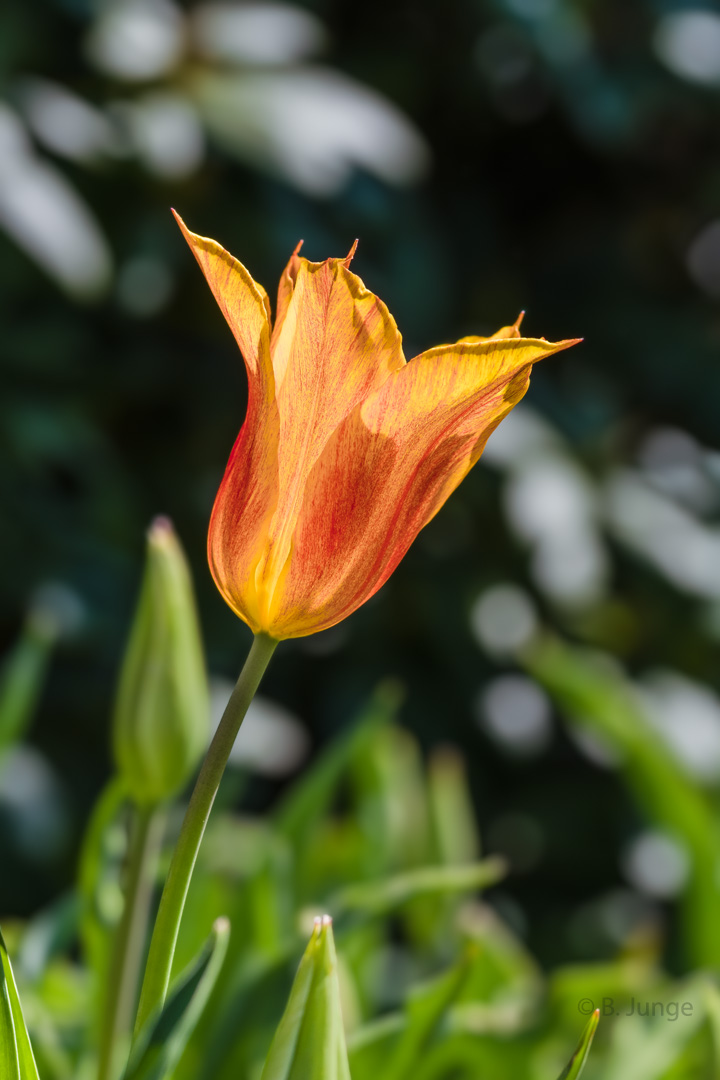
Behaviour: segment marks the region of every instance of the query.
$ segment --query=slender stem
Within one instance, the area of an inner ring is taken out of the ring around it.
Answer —
[[[154,874],[165,822],[165,814],[162,809],[136,806],[132,828],[123,914],[114,939],[100,1041],[98,1080],[114,1080],[118,1070],[117,1065],[124,1043],[126,1048],[132,1028],[132,1017],[136,1005],[141,967],[145,945]]]
[[[276,640],[265,634],[257,634],[201,768],[185,816],[162,895],[150,946],[135,1027],[136,1037],[152,1013],[165,1003],[182,913],[201,841],[228,758],[241,724],[277,644]]]

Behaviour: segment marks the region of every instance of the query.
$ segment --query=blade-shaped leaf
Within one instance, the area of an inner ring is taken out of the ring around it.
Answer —
[[[466,865],[478,861],[481,853],[480,839],[465,761],[462,754],[452,748],[444,747],[434,751],[429,761],[428,776],[429,792],[438,861],[445,865]]]
[[[316,919],[311,939],[298,969],[286,1008],[272,1042],[260,1080],[350,1080],[346,1046],[341,1013],[336,956],[330,917]]]
[[[306,835],[310,828],[328,810],[340,781],[358,752],[373,738],[377,731],[394,719],[402,702],[403,692],[399,685],[388,680],[378,686],[367,708],[352,727],[330,745],[318,759],[313,768],[294,784],[289,793],[281,803],[275,819],[278,830],[285,836],[296,842]]]
[[[556,701],[571,724],[599,739],[619,756],[619,767],[644,814],[656,826],[682,842],[690,857],[689,873],[682,897],[685,932],[691,956],[697,966],[704,968],[720,966],[720,921],[717,917],[720,895],[717,866],[720,837],[715,811],[706,793],[691,778],[649,721],[628,678],[596,655],[547,634],[537,638],[522,658],[528,670]]]
[[[38,1073],[17,990],[11,965],[3,937],[0,932],[0,1076],[9,1080],[38,1080]]]
[[[125,852],[126,833],[121,819],[128,797],[125,782],[114,776],[106,786],[94,807],[82,846],[79,867],[78,893],[80,905],[80,935],[84,954],[97,988],[107,986],[113,936],[122,912],[121,874]],[[92,996],[90,1023],[99,1031],[104,995],[97,990]]]
[[[334,912],[361,911],[377,915],[393,909],[416,897],[424,895],[461,893],[489,887],[497,882],[505,875],[505,862],[500,857],[491,857],[479,862],[466,865],[421,867],[375,881],[347,886],[335,894],[329,905]]]
[[[705,989],[705,1004],[712,1040],[712,1051],[716,1074],[720,1076],[720,991],[714,983],[708,983]]]
[[[600,1011],[596,1008],[585,1028],[577,1047],[568,1064],[561,1074],[558,1080],[577,1080],[584,1068],[599,1020]]]
[[[31,721],[43,688],[54,641],[52,633],[46,630],[45,623],[31,615],[26,621],[20,638],[10,653],[4,658],[0,668],[0,750],[4,750],[22,738]]]
[[[226,954],[230,927],[227,919],[217,919],[208,940],[198,957],[173,985],[163,1008],[159,1013],[151,1017],[141,1032],[133,1049],[124,1076],[124,1080],[162,1080],[169,1076],[179,1061],[192,1034],[205,1008],[222,966]]]
[[[0,989],[0,1075],[11,1080],[19,1080],[19,1065],[12,1013],[6,980],[3,974]]]
[[[406,1023],[400,1037],[387,1058],[377,1080],[408,1080],[417,1073],[426,1054],[447,1021],[449,1011],[465,986],[477,953],[477,948],[474,943],[469,945],[454,966],[429,984],[420,987],[411,994],[405,1006]]]
[[[710,1051],[707,1007],[706,976],[701,974],[652,995],[656,1000],[648,1001],[642,1016],[642,1000],[637,998],[625,1015],[633,1019],[624,1019],[613,1025],[607,1054],[603,1062],[603,1074],[614,1080],[678,1080],[682,1077],[699,1076],[703,1071],[698,1054],[698,1040]],[[719,1074],[710,1068],[707,1075],[714,1078]]]

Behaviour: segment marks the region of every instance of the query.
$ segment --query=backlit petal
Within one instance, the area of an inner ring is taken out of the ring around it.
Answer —
[[[331,436],[348,414],[405,365],[399,331],[385,305],[365,287],[362,281],[347,269],[346,260],[333,259],[317,264],[300,258],[291,271],[295,279],[279,333],[274,340],[272,353],[280,427],[279,444],[279,485],[277,509],[271,525],[266,558],[259,574],[265,585],[268,608],[290,554],[293,530],[304,498],[306,480]]]
[[[257,632],[263,631],[278,639],[303,636],[336,624],[372,596],[389,577],[421,528],[427,524],[478,459],[492,430],[526,392],[533,363],[576,342],[520,338],[521,317],[489,337],[473,337],[426,352],[406,365],[396,324],[384,304],[348,269],[356,244],[345,258],[312,264],[295,250],[281,278],[274,331],[268,297],[243,266],[217,243],[190,232],[177,220],[243,353],[248,375],[248,410],[216,497],[208,538],[209,560],[216,583],[229,605]]]
[[[550,343],[532,339],[497,338],[485,342],[461,344],[430,350],[396,372],[345,419],[334,435],[306,482],[302,511],[297,522],[289,568],[275,596],[271,615],[276,636],[297,636],[315,632],[341,620],[371,596],[387,580],[421,528],[425,526],[478,459],[491,432],[527,390],[531,364],[575,342]]]
[[[298,271],[302,261],[299,252],[302,247],[302,239],[297,245],[290,259],[281,276],[278,289],[276,316],[272,334],[272,343],[275,344],[282,328],[293,291]]]
[[[255,391],[266,396],[272,389],[272,366],[270,362],[270,330],[269,303],[265,289],[256,282],[242,264],[214,240],[200,236],[188,230],[180,216],[173,211],[176,220],[202,271],[224,316],[239,346],[247,367],[251,394]]]
[[[228,603],[255,631],[259,630],[255,570],[266,548],[269,524],[277,503],[279,418],[275,399],[274,378],[270,354],[269,303],[264,289],[257,285],[245,268],[216,242],[190,232],[179,217],[175,215],[185,238],[194,254],[242,352],[248,376],[248,403],[245,421],[231,453],[213,508],[208,537],[208,553],[211,570],[218,587]]]
[[[514,324],[502,327],[492,335],[487,337],[475,335],[467,336],[459,340],[457,344],[475,343],[496,340],[515,338],[521,338],[520,327],[525,314],[524,310],[519,315]]]

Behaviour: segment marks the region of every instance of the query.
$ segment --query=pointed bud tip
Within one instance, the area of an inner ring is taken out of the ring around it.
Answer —
[[[148,530],[148,541],[151,543],[162,543],[171,538],[174,534],[174,529],[171,519],[165,515],[158,515],[153,520]]]

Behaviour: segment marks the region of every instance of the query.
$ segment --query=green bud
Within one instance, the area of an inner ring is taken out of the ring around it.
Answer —
[[[157,518],[149,529],[146,567],[138,604],[119,679],[113,727],[113,749],[118,770],[138,804],[153,805],[175,796],[187,783],[207,745],[209,722],[209,696],[202,644],[190,574],[183,551],[168,518]]]
[[[342,1017],[336,955],[330,917],[326,915],[316,919],[311,939],[298,968],[285,1012],[273,1038],[260,1080],[351,1080]]]

